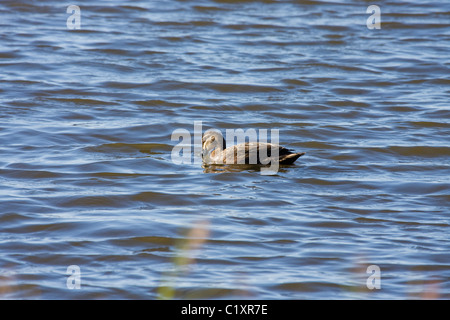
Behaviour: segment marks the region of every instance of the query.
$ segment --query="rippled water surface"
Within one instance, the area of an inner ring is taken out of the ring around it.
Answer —
[[[450,61],[450,4],[445,1],[378,1],[381,11],[381,29],[368,29],[368,1],[238,1],[228,0],[174,1],[75,1],[81,10],[81,29],[68,30],[67,4],[56,1],[0,1],[0,298],[55,299],[255,298],[260,299],[369,299],[450,298],[449,206],[450,196]],[[261,175],[257,167],[207,169],[195,161],[179,165],[171,157],[172,148],[180,142],[170,138],[176,128],[194,133],[194,121],[201,121],[203,129],[278,129],[280,144],[306,154],[293,165],[281,168],[276,175]],[[78,266],[81,278],[67,272],[69,266]],[[381,272],[366,273],[372,264]],[[368,282],[381,288],[368,289]],[[70,289],[80,279],[80,288]]]

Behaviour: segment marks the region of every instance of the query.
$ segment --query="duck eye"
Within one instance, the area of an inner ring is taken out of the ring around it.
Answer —
[[[211,141],[215,141],[215,136],[212,136],[211,139]]]

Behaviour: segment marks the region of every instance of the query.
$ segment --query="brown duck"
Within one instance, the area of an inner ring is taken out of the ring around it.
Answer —
[[[296,153],[284,147],[275,144],[259,142],[247,142],[232,146],[227,148],[225,140],[220,132],[209,130],[202,137],[202,158],[204,163],[209,164],[267,164],[278,161],[279,164],[287,165],[292,164],[300,157],[305,154],[304,152],[300,153]]]

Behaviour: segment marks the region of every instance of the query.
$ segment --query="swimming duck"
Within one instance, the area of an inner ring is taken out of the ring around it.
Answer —
[[[304,152],[300,153],[296,153],[284,147],[275,144],[259,142],[246,142],[227,148],[225,140],[220,132],[209,130],[202,135],[202,158],[204,163],[211,164],[256,164],[260,165],[278,161],[279,164],[287,165],[292,164],[300,157],[305,154]],[[272,151],[275,151],[274,154],[275,159],[271,157]],[[276,154],[276,150],[278,150],[278,155]]]

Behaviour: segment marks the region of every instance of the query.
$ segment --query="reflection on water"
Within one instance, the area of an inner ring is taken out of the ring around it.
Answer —
[[[231,165],[221,164],[202,164],[203,172],[206,173],[219,173],[236,172],[240,172],[244,171],[252,173],[256,173],[261,174],[261,168],[269,168],[271,165],[260,165],[238,164]],[[277,171],[273,173],[279,172],[283,173],[287,171],[289,167],[293,166],[295,165],[280,165]]]
[[[67,30],[67,7],[56,1],[2,1],[0,5],[0,70],[0,298],[90,299],[227,298],[295,299],[373,298],[450,298],[449,215],[449,122],[448,4],[434,1],[392,2],[381,4],[381,29],[367,29],[368,3],[311,1],[165,1],[107,2],[77,1],[81,16],[80,29]],[[176,143],[170,139],[174,129],[190,130],[198,120],[216,129],[279,129],[280,145],[307,153],[292,166],[281,166],[275,175],[262,175],[260,166],[202,166],[201,161],[177,164],[170,157]],[[68,266],[80,267],[81,289],[67,288]],[[379,267],[381,289],[367,287],[369,266]]]

